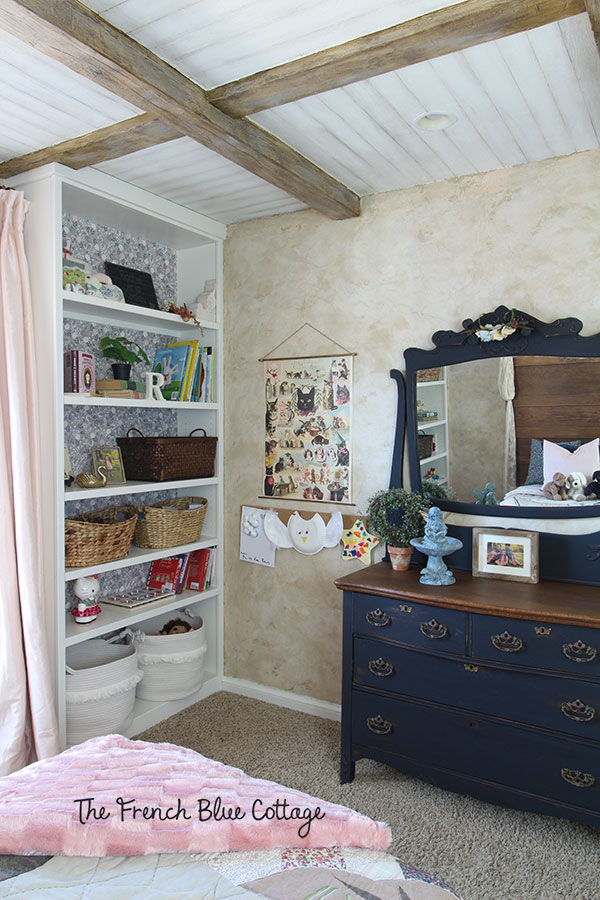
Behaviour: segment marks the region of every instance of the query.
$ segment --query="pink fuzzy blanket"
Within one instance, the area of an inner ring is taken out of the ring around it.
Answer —
[[[236,769],[179,746],[129,740],[116,734],[90,740],[0,779],[0,854],[46,854],[72,856],[133,856],[157,853],[212,852],[267,849],[277,847],[318,847],[353,846],[382,851],[390,845],[390,827],[340,805],[331,804],[272,782],[253,778]]]

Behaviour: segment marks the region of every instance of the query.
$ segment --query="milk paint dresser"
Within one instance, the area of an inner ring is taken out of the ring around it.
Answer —
[[[457,583],[447,588],[420,585],[418,568],[395,574],[388,563],[383,562],[336,580],[336,586],[343,591],[343,666],[341,782],[353,781],[356,759],[371,758],[420,777],[439,786],[502,805],[575,819],[600,828],[600,589],[593,587],[548,582],[525,584],[472,577],[469,573],[455,572]]]

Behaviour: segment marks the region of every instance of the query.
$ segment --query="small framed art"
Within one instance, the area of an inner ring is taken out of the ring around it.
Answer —
[[[94,469],[94,474],[99,475],[99,468],[102,467],[107,476],[107,484],[113,485],[126,483],[124,467],[120,448],[117,446],[100,446],[91,448],[92,457]]]
[[[491,528],[473,528],[473,537],[472,574],[475,576],[538,583],[538,533],[530,531],[495,530]]]

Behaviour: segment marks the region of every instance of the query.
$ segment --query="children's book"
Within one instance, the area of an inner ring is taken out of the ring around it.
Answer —
[[[156,560],[152,562],[146,585],[148,589],[155,589],[174,593],[178,580],[180,571],[182,564],[182,560],[180,556],[175,556]]]
[[[182,399],[184,381],[187,359],[191,349],[187,343],[177,346],[160,348],[156,352],[153,367],[153,371],[162,373],[165,377],[165,383],[161,390],[164,398],[168,400],[178,400]]]
[[[185,589],[195,591],[200,591],[204,590],[205,577],[210,551],[206,548],[192,552],[189,563],[187,576],[185,584]]]
[[[169,344],[168,347],[182,347],[187,346],[191,349],[188,354],[184,374],[182,393],[180,399],[188,401],[191,397],[192,383],[194,375],[196,363],[199,351],[199,340],[188,340],[190,341],[174,342]]]

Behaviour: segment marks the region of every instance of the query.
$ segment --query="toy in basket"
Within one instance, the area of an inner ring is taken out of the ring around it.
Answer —
[[[135,528],[134,543],[142,547],[163,549],[174,546],[194,543],[200,539],[208,505],[207,498],[187,496],[168,499],[156,504],[143,506]]]
[[[137,652],[138,663],[145,675],[135,691],[140,699],[158,701],[181,699],[199,690],[204,681],[204,658],[207,649],[205,630],[202,618],[194,616],[189,609],[164,613],[143,623],[143,629],[124,631],[121,636],[129,636]]]

